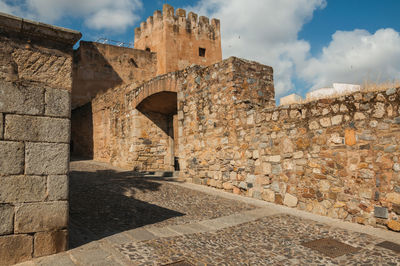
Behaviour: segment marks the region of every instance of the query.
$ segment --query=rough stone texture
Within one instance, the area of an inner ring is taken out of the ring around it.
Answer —
[[[67,202],[59,202],[49,202],[26,204],[15,208],[15,233],[28,233],[44,231],[50,231],[58,229],[63,229],[67,227],[68,215],[68,206]]]
[[[28,260],[32,258],[33,246],[33,241],[32,236],[26,235],[12,235],[8,236],[0,236],[0,265],[11,265]]]
[[[66,175],[49,175],[47,181],[47,188],[48,200],[52,201],[63,200],[67,200],[68,198],[68,176]]]
[[[386,197],[386,200],[392,203],[400,205],[400,193],[396,193],[395,192],[391,193],[388,193]]]
[[[29,50],[23,49],[15,49],[12,55],[12,59],[18,66],[18,75],[20,79],[28,80],[43,83],[53,88],[62,88],[68,90],[70,90],[72,83],[72,74],[71,70],[72,66],[72,58],[68,56]]]
[[[5,120],[5,129],[4,138],[7,140],[32,141],[39,142],[46,142],[69,143],[70,131],[70,120],[66,119],[43,117],[28,116],[14,115],[6,115]]]
[[[2,13],[0,17],[0,140],[0,199],[0,234],[11,234],[5,237],[0,237],[0,265],[9,265],[29,259],[35,254],[40,255],[43,251],[33,251],[33,235],[38,231],[52,230],[56,228],[64,229],[67,225],[67,202],[44,203],[50,199],[66,199],[62,192],[61,183],[50,182],[51,196],[47,190],[47,174],[67,174],[68,170],[70,131],[70,94],[72,83],[73,44],[81,37],[81,33],[7,15]],[[47,245],[52,244],[45,239],[39,237],[34,246],[40,247],[40,240],[46,241]],[[19,234],[27,231],[32,234],[28,236]],[[49,144],[39,142],[54,142]]]
[[[387,224],[390,229],[394,231],[400,232],[400,222],[398,221],[397,221],[392,220],[387,223],[389,224]]]
[[[67,241],[68,235],[66,230],[60,230],[62,231],[44,232],[39,232],[34,235],[34,256],[36,257],[45,256],[53,254],[67,250]]]
[[[4,122],[3,117],[4,117],[2,113],[0,113],[0,140],[3,139],[4,126]]]
[[[34,85],[27,85],[17,84],[6,82],[0,79],[0,112],[9,113],[13,113],[33,115],[38,115],[43,114],[44,110],[44,90]]]
[[[8,176],[0,178],[0,203],[12,203],[29,202],[44,201],[46,197],[46,176],[23,176]]]
[[[25,168],[26,174],[35,175],[64,175],[68,173],[69,151],[69,144],[38,143],[26,143],[26,170]]]
[[[45,94],[45,115],[48,116],[64,117],[68,118],[70,117],[71,109],[71,97],[70,92],[69,92],[65,90],[55,89],[51,89],[47,88]]]
[[[23,143],[4,141],[0,141],[0,175],[15,174],[19,174],[23,173],[24,169],[24,145]]]
[[[294,207],[315,213],[354,222],[375,226],[400,219],[394,207],[399,204],[399,193],[394,192],[400,181],[400,173],[395,171],[400,155],[398,147],[400,143],[399,131],[400,127],[395,118],[400,116],[399,110],[400,88],[388,96],[379,92],[360,92],[342,97],[323,99],[302,104],[269,108],[258,107],[249,103],[242,105],[235,105],[235,112],[231,114],[223,104],[226,100],[222,96],[211,93],[210,97],[214,103],[210,112],[201,113],[207,100],[203,95],[185,91],[186,98],[182,104],[178,104],[178,114],[182,110],[182,135],[179,139],[180,147],[184,147],[184,152],[180,154],[181,175],[188,177],[196,176],[201,178],[200,183],[216,187],[219,181],[230,182],[240,194],[258,198],[260,194],[262,199]],[[380,219],[374,215],[375,206],[387,208],[387,215],[381,215]],[[211,120],[218,127],[209,129],[207,122]],[[297,198],[298,202],[288,203],[291,196]],[[235,178],[226,180],[226,176]],[[234,171],[235,175],[226,174]],[[272,165],[263,167],[267,163]]]
[[[14,233],[13,232],[13,228],[14,228],[13,224],[14,218],[14,208],[12,205],[4,204],[0,204],[0,235],[5,235]]]
[[[288,193],[286,193],[285,196],[283,204],[290,207],[296,207],[298,202],[298,199],[294,196]]]

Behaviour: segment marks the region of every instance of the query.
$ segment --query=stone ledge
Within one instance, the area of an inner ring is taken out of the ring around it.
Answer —
[[[18,17],[4,13],[0,13],[0,30],[6,32],[16,32],[20,34],[26,35],[37,38],[51,40],[60,43],[67,44],[72,46],[83,36],[80,32],[39,22],[29,20]]]

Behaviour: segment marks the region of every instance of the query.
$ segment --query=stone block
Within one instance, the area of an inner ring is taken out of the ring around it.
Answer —
[[[23,143],[4,141],[0,141],[0,174],[19,174],[23,173],[24,169],[24,145]]]
[[[291,207],[296,207],[298,202],[298,201],[297,197],[294,196],[288,193],[286,193],[284,199],[283,204],[284,202],[284,205]]]
[[[30,116],[12,115],[6,115],[5,120],[5,127],[4,138],[7,140],[34,141],[37,142],[57,142],[68,143],[70,138],[70,120],[66,119],[43,117]]]
[[[14,208],[12,205],[4,204],[0,204],[0,235],[12,234],[13,232]]]
[[[18,85],[8,82],[0,81],[0,112],[7,113],[27,114],[32,115],[39,115],[44,113],[44,90],[40,88]]]
[[[48,176],[47,184],[48,192],[48,199],[52,201],[63,200],[67,200],[68,198],[68,176],[66,175],[50,175],[52,176]]]
[[[388,217],[388,209],[385,207],[375,206],[374,209],[374,215],[375,217],[380,218],[387,219]]]
[[[26,176],[9,176],[0,178],[0,203],[12,203],[27,202],[44,201],[46,197],[46,177],[42,176]]]
[[[354,130],[352,129],[345,129],[345,144],[351,146],[352,146],[356,144],[356,135]]]
[[[59,53],[55,56],[54,54],[46,53],[38,50],[26,49],[14,49],[13,54],[13,59],[18,66],[18,77],[23,80],[37,82],[46,86],[54,88],[61,88],[69,90],[71,89],[72,81],[71,68],[72,70],[72,59],[66,54],[63,55]],[[29,31],[26,27],[27,23],[24,23],[24,29]],[[35,26],[30,30],[36,31]]]
[[[49,116],[66,117],[70,117],[71,111],[71,97],[70,93],[66,90],[54,89],[47,89],[45,93],[45,101],[46,105],[45,110],[45,115]]]
[[[69,144],[39,143],[26,143],[26,154],[25,158],[26,164],[26,174],[37,175],[62,175],[68,173],[69,151]]]
[[[393,220],[389,221],[387,225],[388,227],[389,228],[394,231],[399,232],[400,232],[400,222],[398,221]]]
[[[67,250],[67,240],[68,234],[66,230],[59,230],[61,231],[45,232],[39,232],[34,235],[34,257],[38,257],[45,256],[61,252]]]
[[[33,241],[31,236],[27,235],[12,235],[8,236],[0,236],[0,265],[11,265],[28,260],[32,258],[33,248]]]
[[[0,139],[3,139],[4,126],[4,122],[3,115],[4,114],[0,113]]]
[[[386,196],[386,200],[394,204],[396,204],[400,205],[400,193],[392,192],[393,193],[388,193]]]
[[[48,231],[66,228],[68,219],[68,202],[44,202],[42,203],[36,203],[24,204],[16,208],[15,215],[15,233],[28,233],[44,231]]]

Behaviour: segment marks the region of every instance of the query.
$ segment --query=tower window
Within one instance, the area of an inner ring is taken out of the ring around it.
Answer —
[[[148,47],[146,47],[145,50],[149,52],[151,52],[151,49]]]
[[[201,57],[205,57],[206,51],[206,49],[204,48],[199,48],[199,56]]]

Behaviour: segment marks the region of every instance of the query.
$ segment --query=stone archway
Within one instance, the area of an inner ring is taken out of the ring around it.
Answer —
[[[177,112],[177,93],[173,91],[164,91],[155,90],[150,94],[146,93],[147,97],[143,97],[137,98],[137,100],[136,109],[152,121],[154,125],[155,125],[164,131],[168,139],[166,148],[167,152],[164,160],[165,166],[169,169],[161,169],[164,170],[179,170],[178,159],[178,147]]]

